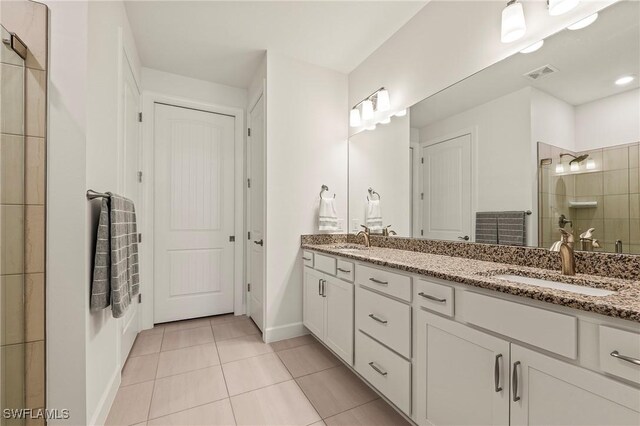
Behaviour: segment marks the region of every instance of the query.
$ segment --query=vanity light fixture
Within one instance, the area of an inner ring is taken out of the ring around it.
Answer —
[[[590,25],[596,21],[598,17],[598,13],[595,13],[567,27],[570,30],[577,30],[582,29]]]
[[[580,167],[579,168],[579,163],[570,163],[570,170],[571,172],[575,172],[579,171]]]
[[[388,115],[380,121],[380,124],[387,124],[391,122],[391,117],[392,116]]]
[[[615,82],[616,85],[621,86],[631,83],[635,78],[635,77],[631,75],[626,75],[628,76],[623,76],[618,78]]]
[[[595,169],[596,167],[595,161],[593,159],[589,159],[586,164],[586,169],[591,170]]]
[[[367,130],[375,130],[377,126],[376,125],[374,122],[373,124],[369,125],[366,127],[364,128]]]
[[[580,0],[547,0],[548,9],[551,16],[558,16],[563,14],[571,10],[577,6]]]
[[[564,173],[564,165],[562,163],[558,163],[556,166],[555,171],[557,174]]]
[[[523,8],[522,4],[517,2],[517,0],[510,0],[502,11],[501,40],[504,43],[509,43],[520,39],[526,33],[526,26]]]
[[[381,88],[377,93],[377,101],[376,110],[379,111],[383,111],[381,112],[388,111],[390,108],[390,102],[389,93],[385,88]]]
[[[402,117],[406,116],[407,112],[407,109],[403,109],[393,114],[398,117]]]
[[[538,50],[543,46],[544,42],[544,40],[541,40],[520,51],[520,53],[526,54],[534,52]]]
[[[362,122],[359,111],[357,108],[353,108],[350,112],[350,127],[357,127],[361,126]]]
[[[362,106],[362,120],[364,121],[368,121],[373,119],[374,115],[374,111],[373,102],[369,99],[367,99],[363,101]]]

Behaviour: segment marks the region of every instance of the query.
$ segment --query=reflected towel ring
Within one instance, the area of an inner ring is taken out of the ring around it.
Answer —
[[[373,199],[373,195],[375,195],[377,196],[377,200],[380,200],[381,198],[380,194],[373,190],[374,189],[370,187],[368,190],[369,196],[367,196],[367,200],[370,201]],[[370,196],[371,198],[371,199],[369,198]]]
[[[320,193],[320,197],[322,200],[322,195],[325,191],[329,191],[329,190],[328,186],[322,184]],[[334,192],[334,199],[336,198],[336,194]]]

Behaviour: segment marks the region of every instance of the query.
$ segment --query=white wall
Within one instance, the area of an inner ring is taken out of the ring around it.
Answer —
[[[585,104],[576,107],[576,151],[581,151],[604,147],[636,142],[640,141],[640,89],[635,89]]]
[[[353,71],[349,75],[349,105],[353,105],[379,87],[384,86],[389,90],[393,109],[405,108],[486,67],[493,64],[580,19],[615,2],[615,0],[581,2],[575,9],[563,15],[554,17],[549,16],[545,2],[533,0],[524,0],[524,6],[528,29],[524,38],[511,44],[500,43],[500,15],[507,2],[493,1],[431,1],[406,24]]]
[[[359,232],[361,224],[365,224],[365,214],[368,195],[367,191],[370,186],[381,195],[381,209],[383,221],[383,226],[392,225],[391,229],[395,230],[400,236],[411,236],[410,221],[410,209],[411,203],[410,196],[410,121],[408,115],[403,117],[392,117],[391,123],[385,125],[379,124],[374,131],[363,131],[349,138],[349,232]]]
[[[267,77],[266,220],[266,339],[269,341],[304,333],[302,326],[302,262],[300,256],[300,234],[317,233],[317,212],[321,185],[325,183],[336,196],[339,217],[344,221],[347,213],[347,140],[348,136],[347,107],[347,75],[269,52],[267,56]]]

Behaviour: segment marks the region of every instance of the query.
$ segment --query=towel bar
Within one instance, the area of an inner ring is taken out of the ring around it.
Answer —
[[[86,194],[87,198],[90,200],[92,200],[98,198],[108,198],[111,196],[110,195],[106,193],[102,193],[89,189]]]

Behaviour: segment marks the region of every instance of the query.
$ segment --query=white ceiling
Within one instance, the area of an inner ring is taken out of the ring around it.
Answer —
[[[574,31],[565,30],[547,39],[541,50],[528,54],[516,54],[434,95],[411,107],[411,127],[420,128],[528,86],[534,87],[552,95],[572,105],[579,105],[629,90],[640,86],[640,1],[624,1],[613,5],[600,12],[598,20],[589,27]],[[523,74],[548,64],[559,71],[534,82],[525,78]],[[614,84],[616,78],[629,74],[636,75],[636,80],[631,84],[621,87]]]
[[[349,73],[421,9],[428,1],[177,1],[125,1],[126,9],[143,66],[200,79],[238,87],[247,87],[266,50],[277,52],[300,60],[343,72]]]

